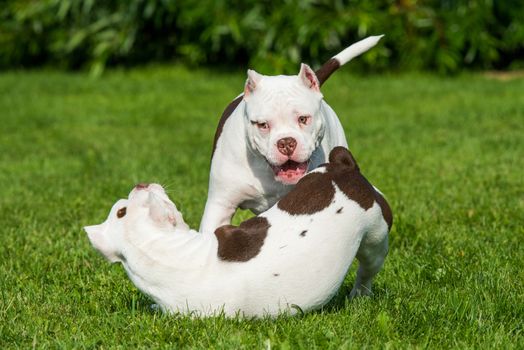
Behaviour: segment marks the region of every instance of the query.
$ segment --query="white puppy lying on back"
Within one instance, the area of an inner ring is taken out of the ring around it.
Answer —
[[[302,178],[293,190],[267,211],[244,222],[238,227],[228,225],[220,227],[213,233],[199,233],[188,228],[173,202],[169,199],[160,185],[137,185],[131,192],[128,199],[119,200],[113,207],[106,221],[99,225],[84,227],[93,246],[112,262],[121,262],[135,285],[142,291],[153,298],[164,311],[186,313],[202,316],[215,315],[223,311],[229,317],[239,313],[246,316],[276,315],[282,312],[296,313],[298,308],[305,311],[319,308],[327,303],[338,290],[362,242],[366,241],[367,256],[372,260],[358,271],[353,295],[370,292],[372,279],[382,266],[387,252],[388,233],[392,220],[390,208],[382,196],[360,173],[357,165],[348,150],[338,146],[329,155],[330,163],[321,166]]]

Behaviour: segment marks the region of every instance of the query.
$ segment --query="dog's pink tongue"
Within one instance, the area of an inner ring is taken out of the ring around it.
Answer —
[[[286,182],[293,183],[297,182],[305,173],[307,170],[307,162],[300,163],[290,160],[285,163],[279,166],[274,166],[275,173],[280,179]]]

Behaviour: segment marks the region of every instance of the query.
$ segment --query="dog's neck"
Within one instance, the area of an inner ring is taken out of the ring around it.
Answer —
[[[163,271],[169,270],[175,274],[178,271],[184,270],[193,264],[201,263],[208,260],[210,256],[216,255],[216,240],[213,234],[201,234],[193,230],[181,228],[159,229],[149,226],[136,225],[129,227],[124,236],[122,245],[123,264],[128,266],[134,273],[147,275],[156,269]],[[212,251],[215,246],[215,252]]]

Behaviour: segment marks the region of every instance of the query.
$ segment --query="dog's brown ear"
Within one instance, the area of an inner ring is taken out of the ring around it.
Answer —
[[[343,147],[339,146],[337,146],[330,152],[329,157],[329,162],[332,163],[339,164],[343,164],[351,168],[352,169],[358,170],[358,166],[353,156],[349,150]]]

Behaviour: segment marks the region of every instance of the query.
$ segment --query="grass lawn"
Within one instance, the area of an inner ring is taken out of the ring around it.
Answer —
[[[164,183],[191,227],[198,227],[206,198],[209,162],[215,126],[225,105],[243,89],[244,72],[224,73],[202,70],[192,71],[174,66],[110,72],[97,81],[83,75],[47,71],[2,73],[0,84],[0,348],[116,347],[127,348],[359,348],[364,347],[523,348],[524,336],[524,78],[502,81],[471,74],[448,79],[422,74],[361,76],[349,75],[350,67],[340,71],[322,88],[326,99],[338,114],[364,174],[387,195],[395,216],[388,259],[375,284],[374,297],[350,301],[346,298],[354,279],[354,265],[337,297],[323,310],[293,318],[249,320],[214,318],[204,320],[162,315],[149,310],[150,301],[131,285],[121,266],[108,264],[91,248],[82,226],[101,222],[116,199],[126,197],[133,184],[142,181]],[[250,214],[244,212],[236,216],[236,221]]]

